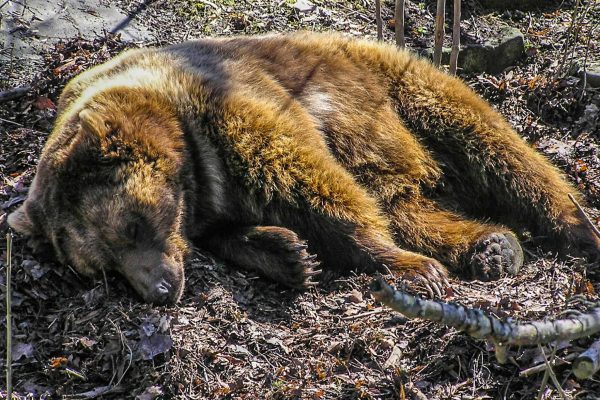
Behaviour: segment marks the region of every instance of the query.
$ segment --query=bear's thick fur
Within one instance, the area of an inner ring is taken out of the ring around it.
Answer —
[[[201,40],[162,48],[131,50],[72,79],[59,99],[60,114],[43,153],[26,203],[8,218],[17,231],[30,235],[33,247],[49,242],[60,260],[87,274],[110,268],[122,273],[146,301],[158,303],[178,301],[184,286],[183,263],[189,240],[244,268],[255,270],[293,288],[309,284],[319,260],[328,267],[377,269],[385,265],[394,273],[418,279],[437,288],[446,281],[446,267],[458,272],[465,268],[479,278],[494,278],[504,271],[515,272],[523,263],[523,253],[512,229],[527,229],[547,238],[547,243],[598,255],[600,244],[566,195],[577,192],[546,159],[529,147],[499,114],[461,82],[408,53],[385,44],[350,39],[334,34],[299,33],[286,35]]]

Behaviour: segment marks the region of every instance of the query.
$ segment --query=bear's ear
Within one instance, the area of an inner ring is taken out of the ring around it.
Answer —
[[[23,204],[8,216],[8,222],[9,226],[13,228],[17,232],[27,236],[31,236],[34,232],[34,227],[32,222]]]
[[[97,136],[101,138],[105,137],[109,133],[110,127],[108,123],[102,118],[101,114],[95,111],[88,109],[83,109],[78,114],[81,126],[83,130],[89,133]]]

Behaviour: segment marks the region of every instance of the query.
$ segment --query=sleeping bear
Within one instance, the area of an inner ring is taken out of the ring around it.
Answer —
[[[121,273],[145,301],[160,304],[177,302],[184,288],[184,260],[192,242],[231,263],[259,273],[295,289],[312,285],[320,267],[373,270],[385,268],[439,294],[449,271],[481,279],[494,279],[505,273],[517,273],[523,262],[523,252],[515,233],[525,229],[543,237],[545,246],[570,253],[598,255],[600,242],[566,195],[577,192],[553,166],[521,139],[506,121],[461,81],[442,72],[418,57],[389,45],[332,34],[297,33],[284,35],[199,40],[167,47],[130,50],[74,78],[62,92],[56,124],[46,144],[26,202],[8,217],[10,226],[29,237],[33,249],[50,245],[59,261],[91,275],[107,269]]]

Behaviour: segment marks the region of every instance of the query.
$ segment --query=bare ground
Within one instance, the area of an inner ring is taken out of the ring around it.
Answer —
[[[566,397],[599,398],[599,380],[578,381],[569,373],[568,359],[591,343],[589,339],[547,347],[515,349],[510,364],[499,365],[486,344],[435,324],[409,320],[376,304],[367,291],[372,275],[326,275],[315,289],[297,293],[222,263],[199,251],[187,264],[187,287],[180,305],[172,307],[147,306],[116,276],[94,282],[77,275],[72,269],[33,257],[22,238],[15,238],[13,266],[14,383],[19,398],[192,398],[299,398],[318,399],[351,398],[445,399],[454,398],[534,398],[541,389],[544,398],[561,398],[552,382],[543,386],[543,372],[520,375],[530,367],[544,363],[543,353],[554,356],[554,372]],[[599,56],[599,42],[583,29],[576,40],[571,40],[572,3],[533,12],[486,12],[472,2],[465,2],[464,40],[480,41],[505,23],[526,31],[527,56],[515,67],[498,75],[462,76],[469,84],[497,107],[526,139],[550,157],[583,191],[590,206],[600,207],[600,174],[598,114],[593,112],[600,103],[599,90],[583,89],[581,79],[569,73],[574,62]],[[110,57],[128,45],[109,35],[91,42],[74,39],[60,44],[45,56],[46,65],[32,82],[21,82],[18,72],[0,82],[0,90],[26,83],[34,87],[27,96],[0,106],[0,220],[24,200],[40,152],[55,115],[54,102],[69,77]],[[374,36],[371,1],[314,1],[320,8],[306,12],[292,2],[153,1],[138,14],[155,33],[159,44],[205,35],[226,35],[305,29],[345,31],[358,36]],[[477,307],[496,315],[521,320],[556,316],[571,309],[584,310],[598,300],[598,265],[577,259],[559,259],[543,252],[525,235],[528,260],[520,275],[490,283],[454,281],[446,299]],[[431,44],[434,3],[408,3],[408,45],[418,52]],[[588,27],[600,18],[600,10],[592,9],[585,18]],[[384,3],[384,21],[392,19],[392,4]],[[122,7],[138,10],[138,4],[123,0]],[[5,343],[0,344],[1,367],[4,371]],[[0,282],[5,295],[5,267],[3,261]],[[599,210],[591,207],[590,212],[598,223]],[[393,37],[389,22],[385,39]],[[7,247],[1,242],[2,261]]]

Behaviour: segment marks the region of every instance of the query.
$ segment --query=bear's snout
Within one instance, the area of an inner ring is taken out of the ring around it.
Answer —
[[[145,301],[156,305],[175,304],[179,299],[183,291],[184,283],[184,270],[183,263],[164,254],[152,251],[146,251],[142,252],[133,252],[125,256],[119,272],[124,275],[130,284]]]
[[[179,298],[180,294],[179,293],[180,291],[177,287],[170,283],[166,279],[162,279],[147,291],[148,292],[144,299],[146,301],[157,305],[172,304],[176,303]]]
[[[153,273],[141,282],[131,282],[132,285],[144,299],[146,302],[158,305],[174,304],[180,299],[184,284],[183,271],[183,266],[176,265],[172,265],[168,263],[162,263],[159,267],[154,269]]]

